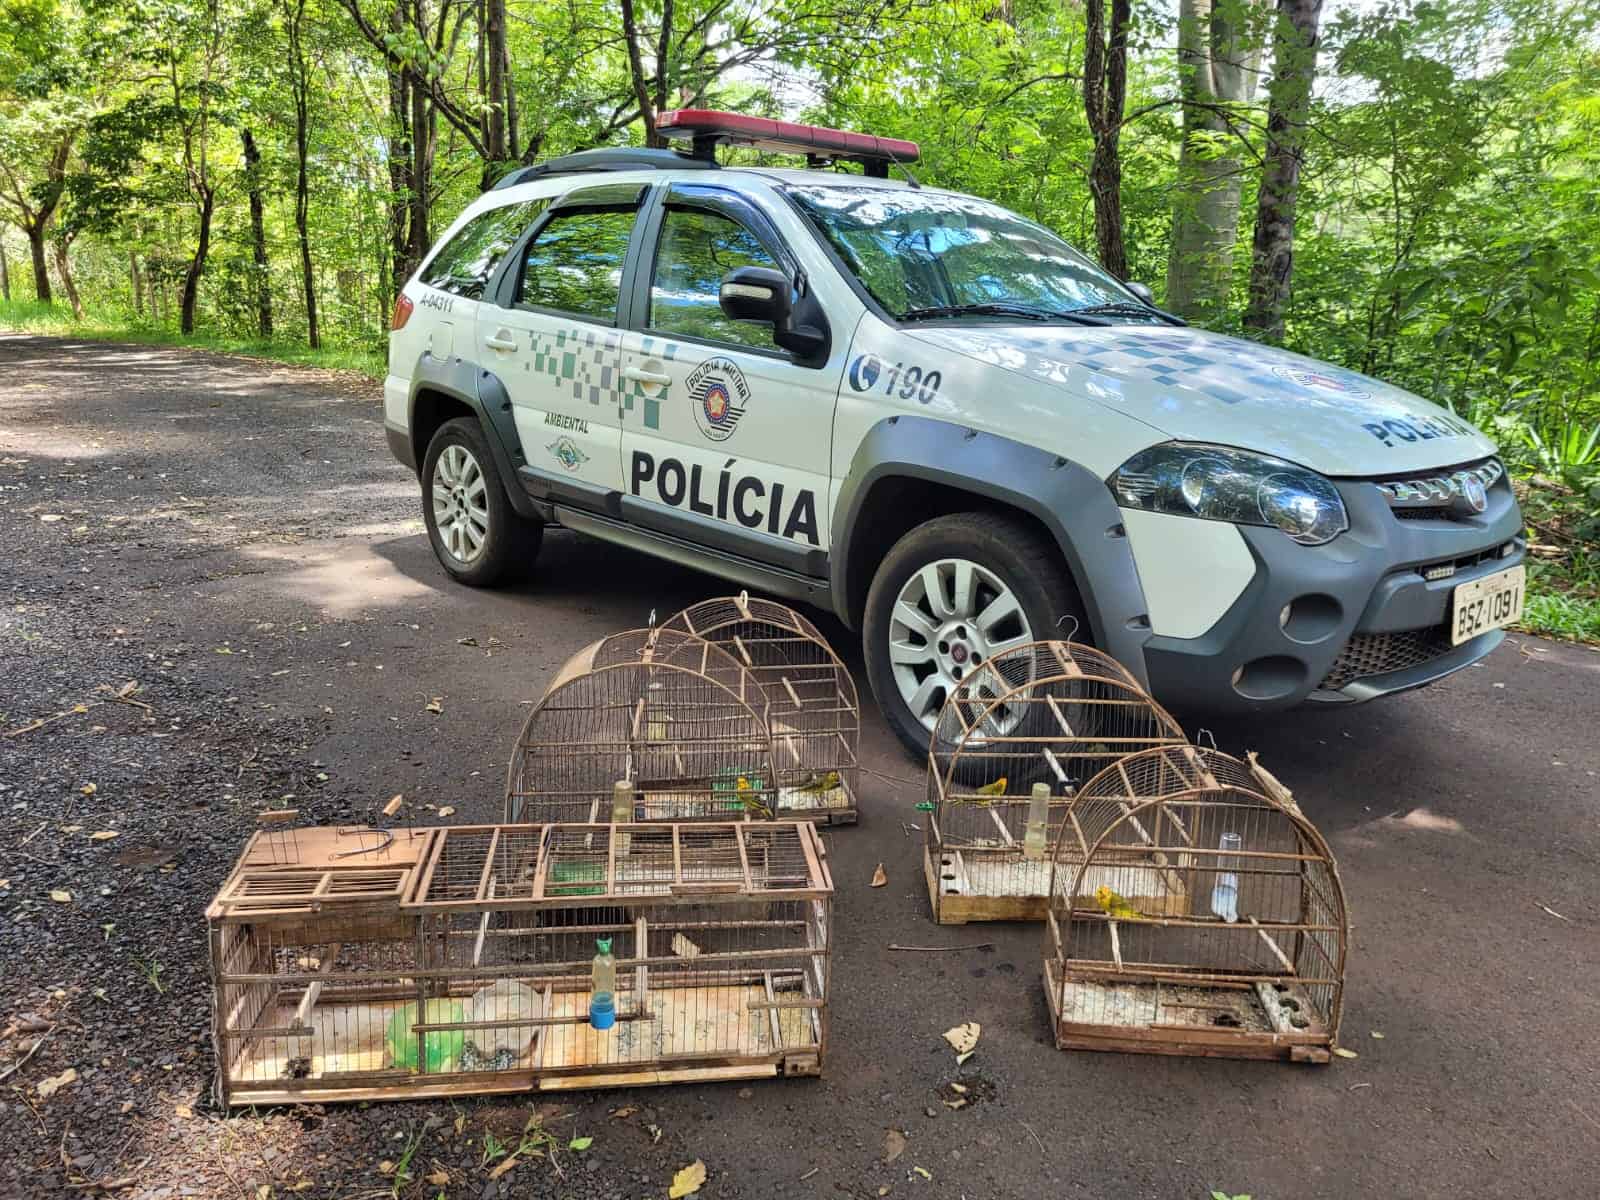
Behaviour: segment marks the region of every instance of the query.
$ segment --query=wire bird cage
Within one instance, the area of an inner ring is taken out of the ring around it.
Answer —
[[[1117,761],[1080,790],[1057,840],[1043,970],[1057,1047],[1327,1062],[1340,1022],[1348,927],[1344,894],[1329,848],[1283,788],[1262,768],[1214,751],[1188,746],[1152,749]]]
[[[336,856],[347,840],[330,828],[300,830],[301,863],[277,863],[257,833],[208,911],[219,1100],[226,1105],[350,1101],[820,1074],[828,1036],[832,884],[819,837],[808,821],[676,825],[511,825],[400,830],[384,855],[360,867]],[[599,939],[609,941],[608,962],[599,961]]]
[[[726,820],[774,816],[779,787],[765,693],[753,674],[720,647],[678,630],[650,629],[625,632],[602,639],[570,659],[530,713],[514,747],[508,771],[505,817],[509,822],[559,822]]]
[[[698,636],[723,647],[754,674],[766,693],[779,777],[778,812],[785,817],[805,817],[824,824],[854,823],[857,819],[859,711],[857,690],[850,673],[815,626],[799,613],[783,604],[742,594],[736,597],[707,600],[684,609],[664,623],[664,627]]]
[[[1154,747],[1185,744],[1183,731],[1118,662],[1091,648],[1070,642],[1044,641],[1021,645],[977,665],[949,694],[935,726],[929,760],[924,864],[934,918],[944,925],[979,920],[1042,920],[1047,912],[1051,868],[1049,853],[1076,789],[1120,757]]]

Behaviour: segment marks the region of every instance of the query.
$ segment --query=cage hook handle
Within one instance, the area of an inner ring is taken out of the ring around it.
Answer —
[[[1066,636],[1065,640],[1070,642],[1074,640],[1079,628],[1079,622],[1077,617],[1072,614],[1065,614],[1059,618],[1055,626],[1059,630],[1065,622],[1071,620],[1072,626]]]
[[[1209,728],[1201,728],[1196,731],[1195,744],[1202,747],[1207,746],[1214,752],[1220,752],[1215,736]]]
[[[657,609],[653,607],[651,608],[647,621],[647,628],[654,628],[657,620]]]

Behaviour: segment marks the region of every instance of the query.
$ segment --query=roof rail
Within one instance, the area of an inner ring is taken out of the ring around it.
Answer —
[[[492,190],[499,190],[551,176],[595,172],[652,169],[716,169],[716,162],[667,149],[617,147],[586,150],[558,157],[530,166],[514,169],[499,180]]]

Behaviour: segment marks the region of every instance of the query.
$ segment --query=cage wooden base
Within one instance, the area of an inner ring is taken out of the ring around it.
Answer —
[[[1019,848],[998,847],[937,851],[925,846],[924,867],[933,917],[940,924],[964,924],[975,921],[1042,921],[1047,917],[1053,866],[1049,858],[1029,861]],[[1141,895],[1141,891],[1150,891],[1146,876],[1108,864],[1087,877],[1084,885],[1092,897],[1095,888],[1105,884],[1152,913],[1165,912],[1173,916],[1185,910],[1186,896],[1174,891],[1159,895]]]
[[[1064,993],[1070,1010],[1075,996],[1101,1014],[1114,1013],[1117,1021],[1081,1022],[1062,1012],[1063,987],[1057,962],[1046,957],[1042,974],[1057,1049],[1179,1055],[1324,1064],[1330,1061],[1332,1040],[1327,1030],[1314,1024],[1306,1029],[1290,1028],[1282,1017],[1282,1009],[1261,992],[1262,985],[1228,988],[1205,983],[1160,985],[1111,975],[1098,979],[1069,979]],[[1309,1002],[1297,985],[1286,985],[1285,994],[1302,1002],[1302,1011],[1310,1011]],[[1154,1021],[1162,1009],[1187,1020]],[[1218,1018],[1238,1024],[1215,1025]]]

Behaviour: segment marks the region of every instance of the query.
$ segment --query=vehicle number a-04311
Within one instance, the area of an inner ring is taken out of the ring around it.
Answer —
[[[1522,616],[1525,594],[1525,568],[1521,565],[1475,580],[1461,584],[1453,590],[1452,613],[1452,645],[1458,645],[1487,631],[1514,623]]]

